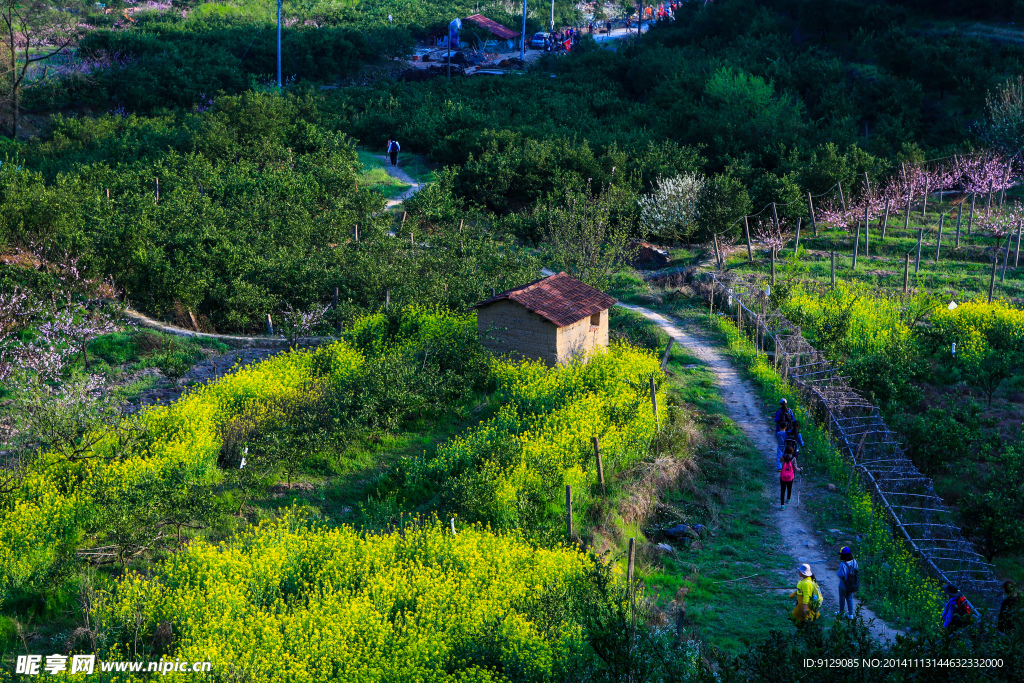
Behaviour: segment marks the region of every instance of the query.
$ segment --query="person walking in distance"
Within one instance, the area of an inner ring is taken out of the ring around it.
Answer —
[[[950,634],[958,630],[973,623],[976,611],[973,606],[954,584],[947,584],[945,591],[948,598],[942,614],[942,625]]]
[[[387,150],[389,155],[391,164],[393,166],[397,166],[398,154],[400,150],[400,145],[393,135],[388,139]]]
[[[786,510],[786,505],[791,499],[793,483],[795,478],[795,474],[799,469],[794,458],[791,450],[787,449],[783,459],[780,471],[780,501],[782,510]]]
[[[805,563],[800,565],[798,572],[800,578],[796,590],[790,594],[790,598],[796,598],[796,606],[791,614],[791,618],[798,628],[807,623],[814,621],[819,617],[821,607],[824,601],[820,588],[809,564]]]
[[[835,615],[842,617],[845,609],[847,618],[851,620],[855,618],[853,606],[853,596],[859,589],[859,568],[849,547],[843,547],[840,552],[840,563],[837,573],[839,580],[839,609]]]

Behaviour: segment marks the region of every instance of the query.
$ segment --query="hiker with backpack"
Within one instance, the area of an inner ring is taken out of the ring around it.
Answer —
[[[393,166],[397,166],[398,154],[400,150],[400,145],[393,135],[388,139],[387,147],[387,151],[389,155],[391,164]]]
[[[791,614],[791,619],[798,628],[817,619],[820,615],[820,611],[824,601],[820,588],[809,564],[805,563],[800,565],[798,572],[800,579],[794,592],[790,594],[790,598],[796,598],[796,606]]]
[[[954,584],[948,584],[945,589],[948,598],[942,614],[942,625],[951,634],[960,629],[973,623],[976,612],[975,608],[959,590]]]
[[[787,445],[792,445],[794,453],[794,457],[798,457],[800,449],[805,445],[800,430],[800,423],[795,419],[788,422],[786,441]]]
[[[787,422],[778,423],[776,430],[776,436],[777,448],[776,457],[777,471],[781,471],[782,467],[782,461],[786,451],[788,434],[787,430],[788,426]]]
[[[842,618],[845,609],[847,613],[846,617],[852,621],[855,617],[853,606],[853,596],[859,589],[859,568],[849,547],[843,547],[840,552],[840,563],[837,573],[839,580],[839,609],[835,614]]]
[[[778,428],[783,423],[788,423],[796,420],[795,415],[788,407],[787,400],[784,398],[780,400],[780,407],[774,414],[773,418]]]
[[[784,511],[788,502],[791,498],[793,484],[795,477],[795,473],[801,469],[797,465],[791,448],[787,447],[780,470],[780,489],[781,509]]]

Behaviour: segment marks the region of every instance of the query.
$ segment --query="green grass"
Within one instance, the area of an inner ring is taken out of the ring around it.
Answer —
[[[411,187],[402,181],[388,174],[382,161],[373,154],[365,151],[358,151],[358,157],[363,169],[357,177],[357,183],[361,186],[367,186],[379,192],[387,198],[394,198]]]
[[[427,161],[421,156],[406,154],[399,157],[399,167],[415,180],[421,185],[432,183],[437,179],[435,166]]]

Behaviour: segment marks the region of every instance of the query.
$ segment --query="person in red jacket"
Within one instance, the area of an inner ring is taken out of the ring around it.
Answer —
[[[792,488],[795,477],[795,473],[799,471],[791,447],[787,447],[787,450],[783,458],[782,465],[780,472],[780,493],[781,509],[785,510],[786,504],[791,500]]]

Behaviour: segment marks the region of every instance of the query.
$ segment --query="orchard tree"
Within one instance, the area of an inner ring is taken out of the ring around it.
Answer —
[[[648,234],[675,242],[685,240],[689,243],[695,231],[698,212],[698,206],[705,184],[703,176],[696,174],[687,174],[669,178],[659,178],[652,193],[643,197],[639,201],[641,213],[641,225]]]
[[[629,257],[629,243],[632,236],[636,207],[634,196],[627,190],[614,185],[599,189],[595,195],[589,181],[584,188],[568,187],[559,202],[552,201],[547,209],[545,239],[553,266],[563,269],[571,276],[599,289],[607,289],[611,281],[611,274],[617,262]]]
[[[8,112],[11,138],[17,137],[21,91],[31,82],[41,80],[35,78],[34,70],[42,66],[44,78],[46,71],[46,62],[75,44],[86,28],[78,22],[78,16],[68,10],[36,0],[0,0],[0,18],[4,31],[3,47],[0,51],[0,55],[4,60],[2,74],[5,102]]]
[[[1017,552],[1024,549],[1024,526],[1020,521],[1024,516],[1024,488],[1021,483],[1024,479],[1024,440],[1003,449],[990,465],[988,472],[982,479],[978,494],[968,498],[961,510],[965,531],[990,562],[998,555]]]
[[[1024,148],[1024,76],[1018,76],[1003,84],[996,91],[989,94],[986,103],[986,118],[980,129],[981,136],[991,145],[1010,155],[1014,155]]]

